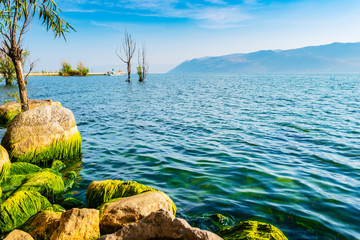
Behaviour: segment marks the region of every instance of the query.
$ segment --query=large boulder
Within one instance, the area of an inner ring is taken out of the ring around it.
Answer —
[[[245,221],[237,224],[236,226],[223,228],[216,232],[220,236],[225,240],[260,240],[258,239],[265,240],[287,240],[286,236],[282,232],[282,231],[270,224],[260,222],[256,221]]]
[[[40,211],[52,207],[49,201],[38,192],[20,191],[14,194],[4,201],[0,206],[0,235],[11,231],[25,223],[26,221]]]
[[[3,138],[1,143],[9,153],[12,162],[29,162],[38,165],[50,165],[55,159],[60,160],[78,160],[81,156],[81,137],[77,127],[73,113],[68,109],[58,106],[42,106],[22,113],[13,119],[8,128]]]
[[[34,240],[31,235],[30,235],[27,233],[20,230],[14,230],[8,234],[4,239],[5,240]]]
[[[0,183],[8,176],[10,172],[10,168],[11,164],[9,158],[9,156],[5,148],[3,148],[0,144]]]
[[[11,120],[21,113],[21,103],[17,102],[10,102],[0,106],[0,125],[6,126],[7,125],[11,122]],[[40,106],[52,105],[61,106],[60,102],[56,102],[48,99],[49,100],[43,100],[29,99],[28,103],[29,107],[29,109],[33,109]]]
[[[104,204],[100,209],[100,225],[101,233],[104,234],[113,233],[125,226],[132,223],[137,221],[149,215],[150,213],[155,212],[161,209],[168,211],[175,215],[176,211],[175,205],[168,195],[164,193],[159,191],[149,192],[137,195],[131,197],[121,198],[117,200]]]
[[[86,200],[88,207],[94,208],[98,207],[104,203],[108,202],[113,199],[127,197],[132,196],[151,191],[156,191],[156,190],[148,186],[140,184],[134,181],[107,180],[102,181],[95,181],[90,184],[87,189],[86,196]]]
[[[95,209],[79,209],[75,208],[65,212],[61,216],[60,223],[59,227],[55,230],[51,236],[50,240],[90,240],[98,238],[100,236],[99,221],[99,211]]]
[[[196,228],[192,227],[184,220],[179,218],[175,218],[173,214],[168,211],[161,210],[151,213],[150,215],[142,219],[135,223],[126,226],[121,229],[114,234],[106,235],[102,236],[99,240],[131,240],[135,239],[138,240],[159,239],[176,240],[180,239],[193,240],[221,240],[222,238],[213,233]]]
[[[46,240],[50,239],[51,236],[54,231],[59,227],[60,223],[61,213],[49,211],[42,211],[37,214],[29,219],[21,228],[23,230],[31,235],[34,239],[39,240]]]

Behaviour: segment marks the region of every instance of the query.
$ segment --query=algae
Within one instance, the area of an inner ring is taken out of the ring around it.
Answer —
[[[62,194],[64,191],[64,184],[61,177],[49,171],[43,170],[37,172],[26,175],[10,175],[6,180],[6,181],[1,184],[2,189],[3,187],[4,194],[3,198],[9,197],[13,194],[18,191],[33,191],[38,192],[52,201],[61,198]]]
[[[2,191],[3,189],[3,194],[2,198],[5,199],[13,194],[24,182],[27,177],[26,175],[15,175],[11,176],[11,174],[1,185]]]
[[[63,179],[65,188],[64,189],[65,192],[69,191],[73,186],[78,175],[79,174],[75,171],[71,171],[69,172],[65,175]]]
[[[0,205],[0,234],[4,234],[11,231],[25,223],[27,220],[38,212],[52,206],[50,203],[44,196],[37,192],[23,191],[19,191],[10,197]]]
[[[46,209],[46,210],[55,212],[59,212],[61,213],[66,211],[66,209],[62,206],[58,204],[53,204],[52,206]]]
[[[86,200],[88,207],[97,208],[104,203],[106,203],[113,199],[120,198],[128,197],[132,196],[151,191],[158,191],[146,185],[140,184],[134,181],[107,180],[103,181],[95,181],[90,184],[87,189],[86,194]],[[176,211],[176,206],[174,211]]]
[[[254,221],[245,221],[237,224],[236,226],[223,228],[216,232],[216,233],[225,240],[239,240],[243,239],[250,240],[287,240],[286,236],[279,229],[275,227],[270,224]]]
[[[18,153],[14,148],[10,153],[10,158],[12,162],[26,162],[38,165],[39,166],[47,166],[53,163],[54,159],[62,160],[66,160],[74,162],[81,160],[81,136],[78,131],[75,135],[65,140],[59,140],[51,144],[52,145],[42,147],[40,150],[33,149],[25,152],[27,153]]]
[[[40,171],[41,169],[39,166],[32,164],[24,162],[16,162],[11,164],[10,173],[10,175],[24,175],[34,173]]]
[[[48,171],[43,171],[35,173],[34,173],[27,176],[23,184],[16,190],[19,191],[33,191],[38,192],[49,199],[50,201],[54,201],[60,197],[64,191],[64,183],[60,177]]]
[[[6,162],[1,166],[0,167],[0,183],[4,181],[6,179],[10,172],[11,164],[10,162]]]
[[[58,172],[59,172],[66,167],[66,163],[65,165],[62,161],[56,160],[52,163],[51,168],[52,169]]]
[[[4,113],[5,112],[0,113],[0,126],[7,127],[14,118],[21,113],[21,109],[15,109],[7,111]]]
[[[79,200],[74,198],[68,197],[70,198],[67,198],[61,203],[63,207],[67,210],[74,208],[80,208],[84,207],[85,204]]]

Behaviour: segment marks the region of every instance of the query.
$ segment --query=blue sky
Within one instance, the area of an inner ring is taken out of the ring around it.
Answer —
[[[241,1],[227,0],[119,0],[62,0],[56,2],[63,11],[63,16],[77,31],[67,34],[67,42],[61,39],[54,39],[53,34],[45,31],[35,18],[31,28],[26,34],[23,47],[30,50],[32,60],[37,60],[36,70],[59,70],[61,62],[65,59],[75,67],[80,60],[94,72],[104,72],[112,68],[125,70],[125,67],[115,55],[115,49],[121,45],[125,28],[131,34],[139,46],[143,43],[147,46],[150,66],[150,71],[154,73],[162,73],[168,71],[180,63],[188,59],[237,53],[243,53],[266,49],[289,49],[312,45],[318,45],[336,42],[360,42],[360,0],[245,0]],[[134,69],[138,59],[134,59]]]

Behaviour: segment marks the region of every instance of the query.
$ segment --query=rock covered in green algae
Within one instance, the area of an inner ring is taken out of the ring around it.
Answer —
[[[65,200],[61,202],[62,206],[67,210],[74,208],[81,208],[85,206],[85,204],[79,200],[74,198],[70,198],[72,197],[68,198],[64,199]]]
[[[38,165],[48,165],[52,163],[54,159],[63,160],[63,159],[76,161],[80,159],[81,155],[81,137],[77,127],[73,113],[68,109],[58,106],[41,106],[19,114],[10,124],[3,138],[1,143],[9,153],[12,162],[29,162]]]
[[[38,192],[50,200],[56,199],[60,197],[64,191],[64,183],[61,177],[51,172],[47,171],[40,171],[26,175],[13,175],[8,178],[4,184],[2,184],[4,192],[6,192],[6,196],[10,196],[17,191],[29,191]]]
[[[21,104],[18,102],[10,102],[0,106],[0,125],[6,126],[7,125],[11,122],[11,120],[21,113]],[[60,102],[56,102],[51,100],[43,100],[29,99],[28,103],[29,105],[29,109],[33,109],[40,106],[52,105],[61,106]]]
[[[10,168],[11,164],[9,158],[9,156],[5,148],[0,145],[0,183],[8,176],[10,172]]]
[[[65,165],[62,161],[56,160],[52,163],[51,168],[52,169],[55,171],[59,172],[66,167],[66,163]]]
[[[66,192],[70,190],[73,186],[78,175],[79,174],[75,171],[71,171],[67,173],[66,173],[63,179],[65,187],[64,190]]]
[[[40,211],[51,207],[51,203],[43,196],[39,192],[22,191],[18,191],[11,196],[3,202],[0,206],[0,234],[4,234],[11,231],[25,223],[28,219]]]
[[[16,162],[11,164],[10,173],[10,175],[24,175],[34,173],[39,171],[42,170],[39,166],[32,164],[24,162]]]
[[[249,240],[287,240],[286,236],[282,232],[282,231],[270,224],[260,222],[256,221],[245,221],[237,224],[236,226],[223,228],[215,233],[220,236],[225,240],[242,240],[240,239]]]
[[[113,199],[120,198],[128,197],[151,191],[158,191],[146,185],[140,184],[134,181],[107,180],[103,181],[95,181],[90,184],[87,189],[86,196],[86,200],[88,207],[94,208],[98,207],[104,203],[108,202]]]

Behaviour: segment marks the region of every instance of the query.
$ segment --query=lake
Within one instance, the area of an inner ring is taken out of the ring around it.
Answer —
[[[134,180],[163,191],[169,195],[178,207],[178,216],[186,219],[193,225],[212,229],[201,220],[209,214],[221,213],[239,221],[254,219],[270,223],[281,229],[289,239],[360,239],[360,74],[266,75],[155,75],[149,75],[145,83],[139,83],[134,75],[132,84],[125,83],[125,77],[94,76],[90,77],[31,77],[28,86],[29,98],[59,100],[63,106],[73,111],[82,137],[83,164],[80,178],[70,195],[84,201],[86,188],[91,181],[107,179]],[[5,100],[7,91],[16,91],[17,87],[7,87],[0,85],[0,101]],[[0,136],[4,135],[5,129],[0,129]]]

